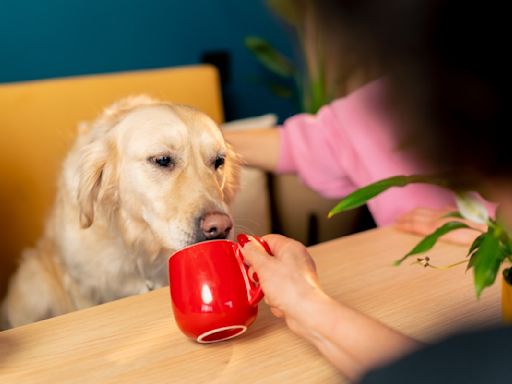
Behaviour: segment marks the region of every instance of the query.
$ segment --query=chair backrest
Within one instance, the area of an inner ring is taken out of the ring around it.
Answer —
[[[77,124],[81,121],[94,119],[106,106],[122,97],[144,93],[154,97],[178,103],[191,105],[210,115],[218,123],[222,123],[223,115],[220,85],[217,71],[213,66],[202,65],[196,66],[140,71],[5,84],[0,85],[0,298],[5,291],[7,281],[23,248],[33,245],[42,232],[45,219],[52,205],[55,194],[57,177],[61,163],[75,135]]]

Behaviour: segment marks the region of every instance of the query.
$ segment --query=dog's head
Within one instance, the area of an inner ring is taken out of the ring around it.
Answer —
[[[145,248],[150,245],[137,243],[153,242],[161,249],[174,250],[199,241],[217,238],[231,238],[233,231],[233,223],[228,208],[237,190],[239,165],[237,157],[223,139],[220,129],[208,116],[190,107],[159,102],[147,97],[137,97],[123,100],[111,107],[83,133],[80,154],[78,197],[81,227],[88,228],[97,220],[116,224],[126,242],[132,245]]]

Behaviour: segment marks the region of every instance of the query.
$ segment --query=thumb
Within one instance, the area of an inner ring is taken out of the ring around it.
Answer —
[[[245,244],[242,248],[242,253],[247,262],[257,271],[267,263],[271,262],[272,258],[266,251],[257,241],[251,240]]]

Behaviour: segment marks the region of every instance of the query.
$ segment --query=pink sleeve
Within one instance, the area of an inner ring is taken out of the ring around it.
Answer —
[[[330,198],[341,198],[356,189],[381,179],[397,175],[408,175],[428,172],[403,151],[397,151],[398,144],[394,135],[393,123],[380,104],[384,83],[381,79],[363,87],[357,91],[322,108],[316,116],[301,114],[288,119],[280,129],[281,149],[277,172],[283,173],[297,173],[304,183],[324,196]],[[402,188],[393,188],[370,201],[368,205],[378,225],[392,224],[400,215],[416,207],[439,208],[454,204],[453,195],[448,191],[429,185],[413,185]]]
[[[307,114],[300,114],[289,118],[279,130],[280,134],[280,156],[277,168],[277,173],[297,173],[306,185],[328,198],[337,198],[347,194],[354,190],[355,186],[343,167],[340,167],[337,150],[338,146],[342,140],[335,127],[334,117],[330,106],[326,106],[315,116]]]

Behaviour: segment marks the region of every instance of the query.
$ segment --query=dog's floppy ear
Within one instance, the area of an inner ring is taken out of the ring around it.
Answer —
[[[87,228],[91,226],[94,220],[95,211],[99,202],[109,195],[109,191],[112,191],[111,185],[113,177],[112,162],[108,160],[113,156],[113,149],[103,140],[97,140],[83,147],[81,151],[80,163],[78,173],[79,173],[78,196],[79,214],[80,224],[82,228]],[[111,204],[109,208],[114,208]]]
[[[117,205],[117,192],[114,160],[115,152],[114,145],[108,141],[108,134],[128,112],[139,106],[159,103],[154,99],[145,95],[127,97],[116,102],[105,109],[100,117],[90,124],[84,123],[81,127],[81,134],[85,143],[80,151],[79,168],[78,202],[80,215],[80,224],[83,229],[91,226],[100,204],[102,209],[109,215],[113,213]]]

